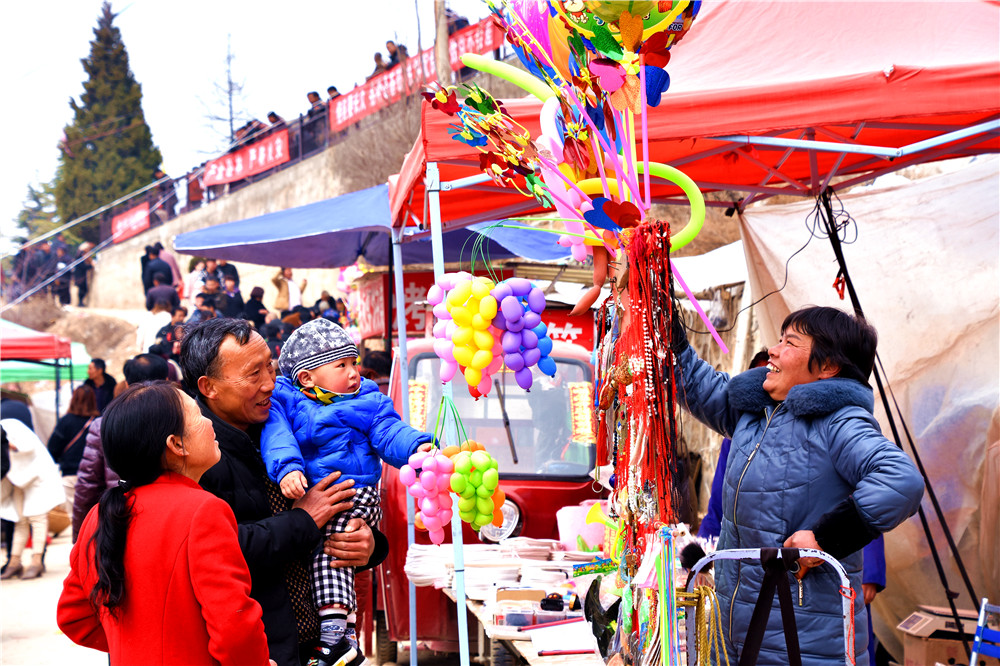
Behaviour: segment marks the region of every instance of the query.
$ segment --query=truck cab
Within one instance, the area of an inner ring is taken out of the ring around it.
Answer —
[[[464,524],[463,543],[477,543],[515,536],[557,539],[556,510],[601,496],[588,473],[594,468],[595,442],[593,371],[589,351],[575,344],[556,342],[550,355],[556,362],[557,373],[551,378],[534,369],[531,390],[525,391],[514,382],[513,373],[496,372],[493,390],[486,396],[475,400],[458,372],[452,381],[453,397],[468,437],[482,444],[499,461],[500,485],[507,497],[502,527],[486,526],[478,534]],[[408,581],[403,569],[406,560],[407,538],[406,492],[394,467],[384,464],[381,490],[383,517],[381,528],[390,543],[390,554],[377,573],[378,607],[376,626],[392,645],[379,638],[379,661],[391,661],[396,641],[409,641]],[[432,338],[408,342],[410,425],[421,430],[434,432],[442,393],[439,358],[434,354]],[[417,587],[417,640],[438,651],[458,650],[458,629],[455,603],[433,587]],[[395,367],[389,393],[401,414],[400,371]],[[416,544],[431,544],[427,531],[416,530]],[[446,543],[450,543],[450,529],[446,529]]]

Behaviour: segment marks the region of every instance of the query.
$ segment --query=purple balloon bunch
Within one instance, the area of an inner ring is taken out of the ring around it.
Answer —
[[[532,384],[531,367],[536,366],[546,375],[555,376],[556,363],[550,356],[553,345],[546,326],[540,319],[546,305],[545,293],[527,279],[514,277],[499,283],[490,292],[500,306],[491,324],[499,331],[505,367],[514,372],[516,384],[528,391]]]

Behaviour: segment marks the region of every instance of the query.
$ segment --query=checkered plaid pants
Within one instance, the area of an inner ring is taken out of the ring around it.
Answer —
[[[313,560],[311,571],[315,607],[318,609],[335,604],[341,605],[353,612],[357,610],[357,604],[354,586],[355,572],[353,567],[339,568],[331,568],[330,564],[335,558],[325,554],[321,545]],[[355,487],[357,494],[352,498],[354,507],[337,515],[326,524],[324,542],[332,533],[344,531],[349,520],[362,517],[370,527],[375,527],[382,517],[379,494],[375,486]]]

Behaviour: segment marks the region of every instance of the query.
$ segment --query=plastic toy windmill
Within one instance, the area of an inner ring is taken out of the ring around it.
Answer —
[[[486,0],[528,72],[474,53],[461,56],[465,64],[511,81],[544,102],[539,118],[541,133],[533,137],[488,92],[474,85],[450,87],[425,93],[435,108],[455,117],[452,137],[480,150],[482,168],[497,182],[517,189],[555,211],[565,230],[558,242],[567,247],[578,262],[593,254],[593,287],[582,296],[573,312],[578,315],[593,306],[611,274],[609,263],[621,248],[624,231],[646,222],[651,206],[651,177],[676,183],[692,206],[687,226],[670,237],[671,252],[693,240],[704,222],[705,202],[695,183],[678,169],[650,160],[648,116],[671,86],[667,69],[672,47],[681,41],[696,20],[701,2],[680,1]],[[721,346],[721,339],[706,316],[701,317]]]

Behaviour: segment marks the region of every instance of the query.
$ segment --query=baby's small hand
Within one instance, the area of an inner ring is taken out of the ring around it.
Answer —
[[[279,485],[282,493],[286,498],[293,499],[298,499],[304,496],[307,486],[307,482],[304,474],[300,471],[294,471],[285,475],[281,480]]]
[[[428,452],[432,451],[435,447],[433,442],[427,442],[422,444],[418,447],[418,451],[424,452]]]

